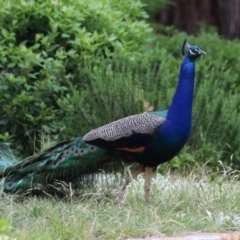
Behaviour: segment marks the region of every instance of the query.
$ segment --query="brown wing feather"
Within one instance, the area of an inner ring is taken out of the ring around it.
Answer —
[[[110,123],[98,128],[92,130],[86,134],[83,138],[84,141],[91,141],[97,139],[102,139],[108,141],[113,141],[121,138],[130,136],[134,133],[147,134],[153,134],[156,130],[165,120],[165,118],[154,114],[145,112],[146,113],[137,114],[127,117],[118,120]]]

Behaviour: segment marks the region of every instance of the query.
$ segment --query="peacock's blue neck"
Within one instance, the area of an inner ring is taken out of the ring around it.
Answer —
[[[151,167],[159,165],[159,164],[170,160],[179,153],[179,152],[186,143],[190,135],[192,126],[191,122],[192,116],[192,106],[194,85],[195,71],[195,59],[191,59],[187,54],[181,66],[179,80],[177,88],[171,105],[169,109],[167,114],[166,119],[160,126],[157,132],[154,136],[151,143],[147,147],[140,157],[139,159],[139,163]]]
[[[195,61],[186,56],[182,64],[181,65],[180,73],[178,85],[170,107],[168,111],[167,119],[171,124],[171,125],[175,123],[175,121],[178,126],[179,124],[180,123],[189,126],[191,130],[192,109],[193,95],[194,86],[195,70]]]
[[[195,71],[195,66],[194,59],[190,59],[189,56],[186,56],[181,66],[179,80],[177,88],[171,105],[169,109],[167,114],[166,119],[160,126],[157,132],[154,136],[151,143],[147,147],[144,152],[140,156],[138,162],[144,165],[152,167],[159,165],[159,164],[170,160],[179,153],[179,152],[186,143],[190,135],[192,126],[191,122],[192,116],[192,106],[194,85]]]

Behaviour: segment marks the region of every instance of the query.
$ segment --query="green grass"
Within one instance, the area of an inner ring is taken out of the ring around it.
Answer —
[[[125,239],[135,237],[171,235],[184,234],[195,231],[208,232],[220,231],[222,232],[240,229],[240,189],[239,182],[233,178],[229,178],[224,175],[217,180],[210,182],[209,177],[194,170],[193,172],[186,177],[177,176],[172,174],[166,174],[164,178],[160,173],[154,179],[150,205],[145,205],[143,195],[143,186],[144,180],[141,176],[128,188],[122,203],[115,202],[116,189],[107,187],[103,188],[99,186],[97,189],[87,189],[81,194],[77,193],[72,190],[66,193],[66,197],[62,199],[55,197],[26,197],[12,196],[2,193],[0,197],[0,215],[2,219],[0,222],[0,235],[4,234],[17,239],[112,239]]]

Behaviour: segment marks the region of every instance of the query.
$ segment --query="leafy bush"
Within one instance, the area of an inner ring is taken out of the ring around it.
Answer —
[[[148,40],[148,33],[150,29],[143,19],[147,17],[142,8],[141,1],[133,1],[128,0],[121,3],[117,0],[106,1],[102,0],[62,0],[58,1],[50,0],[42,1],[10,0],[8,1],[0,1],[1,14],[0,21],[2,28],[0,35],[0,51],[1,55],[0,62],[0,97],[1,108],[0,112],[1,118],[0,123],[1,127],[0,138],[4,141],[13,140],[15,144],[24,146],[24,153],[29,154],[38,143],[35,140],[38,134],[44,132],[54,132],[65,124],[64,113],[58,106],[57,101],[59,97],[69,95],[69,82],[85,90],[86,84],[82,79],[85,74],[84,61],[101,61],[101,58],[111,57],[116,52],[120,55],[132,57],[139,52]]]

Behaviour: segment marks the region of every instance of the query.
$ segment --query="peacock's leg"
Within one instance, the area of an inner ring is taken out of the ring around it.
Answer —
[[[121,200],[122,196],[123,196],[126,189],[127,185],[141,173],[144,172],[145,166],[141,165],[138,166],[138,167],[132,170],[130,174],[127,175],[129,176],[127,176],[123,185],[117,196],[117,199],[118,201]]]
[[[144,187],[145,193],[145,200],[146,204],[149,204],[150,202],[149,194],[151,189],[152,181],[152,177],[154,172],[156,168],[148,167],[146,167],[145,170],[145,183]]]

